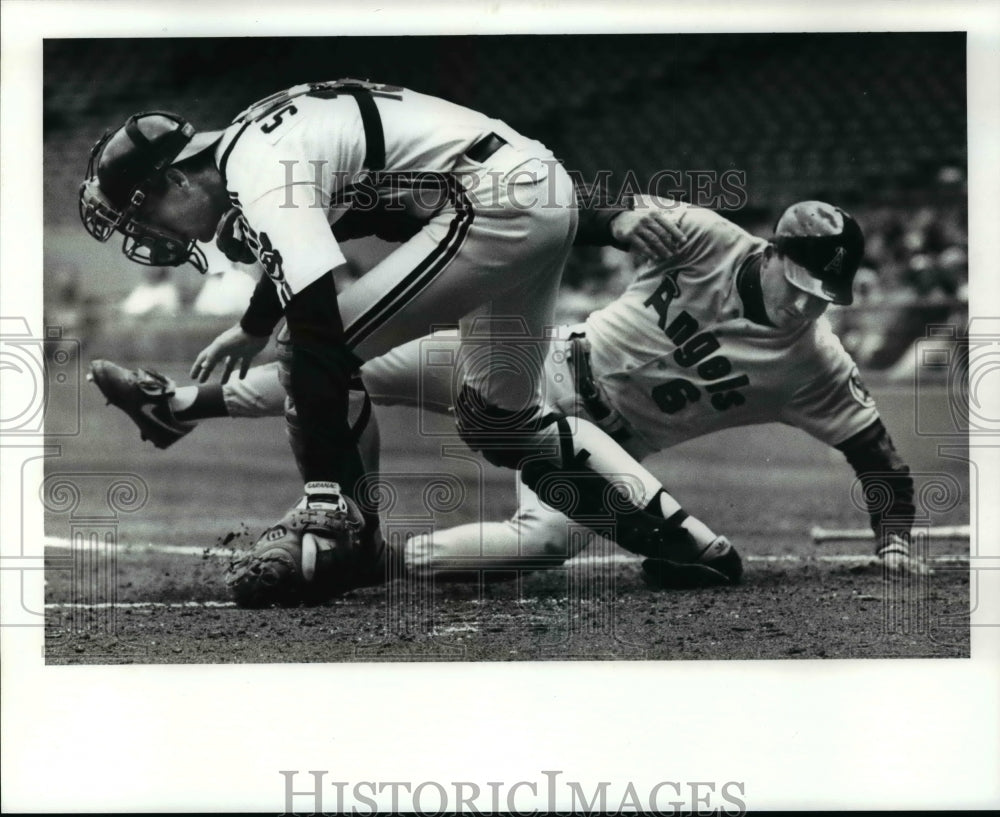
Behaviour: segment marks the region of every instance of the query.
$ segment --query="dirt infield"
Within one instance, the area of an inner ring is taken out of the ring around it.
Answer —
[[[815,658],[965,657],[969,655],[969,577],[964,563],[938,563],[930,581],[885,585],[878,568],[858,558],[841,563],[794,557],[748,560],[747,581],[738,588],[678,592],[649,590],[640,579],[639,562],[626,554],[572,559],[564,569],[524,575],[512,582],[423,586],[402,583],[356,591],[316,608],[240,611],[227,602],[220,578],[223,557],[168,557],[141,551],[119,557],[118,571],[123,580],[115,606],[53,601],[46,607],[46,654],[49,663],[201,663],[236,662],[608,660]],[[69,588],[56,583],[52,596],[67,598]]]
[[[115,610],[50,606],[47,612],[47,660],[51,663],[157,663],[508,660],[604,660],[818,658],[956,657],[968,656],[968,576],[965,567],[938,569],[927,587],[885,587],[877,569],[816,563],[751,563],[747,582],[739,588],[676,592],[652,592],[642,584],[635,560],[593,565],[581,558],[568,568],[503,584],[373,588],[356,591],[318,608],[248,611],[203,602],[124,602]]]
[[[677,592],[652,591],[642,583],[637,561],[617,548],[587,552],[561,569],[501,583],[416,586],[401,583],[354,592],[316,609],[242,611],[229,606],[221,578],[226,560],[219,549],[246,545],[292,501],[300,489],[279,419],[207,422],[166,452],[140,442],[133,426],[86,387],[82,393],[83,434],[61,442],[59,455],[46,460],[47,482],[69,481],[82,485],[80,507],[71,513],[58,506],[47,515],[46,535],[67,540],[75,533],[75,521],[106,500],[112,484],[131,481],[135,495],[105,532],[116,543],[100,558],[61,548],[46,549],[46,658],[52,664],[498,660],[960,657],[969,655],[968,542],[933,543],[930,557],[955,557],[939,564],[930,580],[891,587],[868,561],[874,542],[814,545],[807,534],[812,526],[864,528],[868,518],[851,497],[853,475],[841,456],[797,431],[767,425],[712,436],[655,456],[649,464],[688,508],[731,537],[747,561],[746,582],[738,588]],[[379,410],[383,436],[383,469],[400,489],[385,518],[398,535],[431,524],[450,526],[478,518],[501,519],[515,507],[513,475],[486,465],[457,445],[446,417],[421,416],[408,409]],[[873,388],[887,423],[920,488],[938,481],[953,487],[945,503],[937,495],[930,525],[969,523],[969,471],[960,449],[938,450],[939,440],[916,431],[913,389]],[[428,517],[420,488],[434,478],[461,485],[454,502]],[[942,407],[933,421],[947,427],[946,403],[940,394],[927,405]],[[148,549],[148,542],[181,547],[182,553]]]

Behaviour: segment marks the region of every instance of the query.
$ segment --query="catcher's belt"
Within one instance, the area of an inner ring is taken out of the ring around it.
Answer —
[[[594,377],[590,359],[590,345],[584,333],[573,332],[569,337],[569,350],[568,357],[576,391],[584,408],[597,426],[619,443],[623,442],[631,436],[627,422],[618,411],[609,405]]]

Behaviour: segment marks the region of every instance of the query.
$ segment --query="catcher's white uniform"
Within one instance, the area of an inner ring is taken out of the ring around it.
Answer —
[[[346,81],[298,86],[258,103],[229,126],[216,151],[217,162],[232,198],[243,214],[241,228],[275,285],[282,303],[346,260],[330,227],[351,208],[397,210],[423,219],[426,226],[337,298],[348,348],[365,361],[409,339],[428,334],[436,324],[455,323],[488,300],[491,314],[520,316],[538,338],[552,318],[556,289],[577,223],[573,187],[568,175],[545,146],[521,135],[502,122],[444,100],[396,87]],[[364,120],[362,101],[375,106],[374,122]],[[355,84],[370,89],[365,94],[350,93]]]
[[[873,401],[863,387],[855,365],[824,318],[792,329],[775,329],[749,319],[748,282],[766,244],[712,211],[678,204],[672,212],[688,238],[669,261],[643,267],[625,292],[612,304],[592,314],[583,325],[561,327],[545,361],[544,399],[574,417],[589,420],[608,431],[636,459],[718,429],[757,423],[780,422],[796,426],[834,447],[872,425],[879,417]],[[465,525],[414,538],[408,543],[407,564],[413,570],[482,569],[556,565],[575,554],[588,542],[587,536],[569,535],[580,527],[542,503],[522,484],[517,512],[509,522]],[[409,403],[444,411],[455,401],[453,371],[426,363],[454,353],[458,336],[443,333],[408,343],[364,365],[361,374],[375,403]],[[281,391],[273,372],[262,366],[226,387],[227,406],[234,417],[280,412]]]

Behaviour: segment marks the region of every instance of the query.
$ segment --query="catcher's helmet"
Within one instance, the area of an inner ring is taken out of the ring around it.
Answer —
[[[189,261],[203,274],[207,268],[205,257],[194,241],[144,223],[135,217],[154,184],[167,167],[191,157],[212,146],[221,136],[220,132],[196,133],[193,127],[177,114],[160,111],[138,113],[130,116],[123,127],[105,133],[92,149],[85,179],[79,191],[79,210],[82,222],[88,233],[99,241],[106,242],[116,230],[124,235],[122,251],[131,261],[150,266],[177,266]]]
[[[793,285],[827,301],[840,305],[850,305],[853,300],[852,288],[854,278],[864,254],[864,238],[860,227],[855,219],[842,209],[820,201],[804,201],[792,205],[783,212],[775,227],[773,243],[781,254],[793,263],[785,264],[785,277]]]

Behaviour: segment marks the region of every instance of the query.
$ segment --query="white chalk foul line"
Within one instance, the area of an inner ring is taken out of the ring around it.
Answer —
[[[793,554],[761,555],[750,554],[742,556],[745,562],[773,564],[777,563],[792,564],[818,563],[848,565],[862,565],[874,561],[874,554],[818,554],[812,557]],[[120,544],[116,546],[122,553],[135,554],[150,552],[170,555],[199,556],[209,555],[230,557],[241,552],[230,548],[221,548],[148,543],[143,545],[135,544]],[[565,562],[570,567],[584,564],[597,566],[621,564],[638,564],[642,558],[625,553],[617,553],[609,555],[598,556],[580,555]],[[86,541],[74,543],[65,538],[46,536],[44,542],[46,547],[55,549],[102,550],[107,546]],[[939,555],[928,558],[931,564],[968,564],[970,558],[966,555]]]
[[[92,603],[79,602],[45,603],[45,609],[85,609],[92,610],[115,609],[143,609],[147,608],[166,609],[194,609],[217,608],[232,608],[236,606],[234,602],[205,600],[206,601],[166,602],[114,602]]]
[[[201,601],[169,602],[72,603],[45,603],[46,610],[73,609],[99,610],[104,609],[188,609],[235,608],[233,601]],[[851,554],[803,556],[795,554],[778,554],[766,555],[750,554],[743,557],[746,562],[764,564],[807,564],[814,563],[844,565],[864,565],[874,562],[874,555]],[[638,565],[642,560],[638,557],[624,553],[595,556],[582,555],[566,561],[566,567],[575,568]],[[158,553],[191,556],[203,556],[207,548],[149,543],[145,545],[118,545],[125,551],[131,553],[153,552]],[[72,543],[69,539],[46,537],[44,546],[55,549],[68,549],[99,550],[103,547],[89,542]],[[928,559],[932,564],[969,566],[969,557],[965,555],[938,555]],[[228,556],[238,552],[231,549],[213,549],[209,553]]]
[[[171,545],[158,543],[136,544],[125,544],[119,543],[114,546],[120,553],[134,554],[144,552],[151,552],[169,555],[200,556],[204,555],[230,557],[242,552],[231,548],[199,546]],[[86,540],[74,542],[67,538],[46,536],[43,543],[46,548],[61,549],[73,549],[83,551],[102,551],[106,549],[107,545]]]

